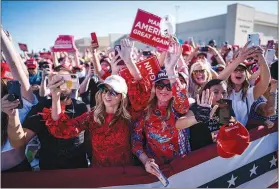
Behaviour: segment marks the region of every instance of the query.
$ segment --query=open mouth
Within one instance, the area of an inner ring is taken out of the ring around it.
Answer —
[[[168,96],[168,94],[164,93],[160,93],[160,95],[166,97],[164,96]]]
[[[241,80],[243,78],[239,76],[234,77],[238,80]]]

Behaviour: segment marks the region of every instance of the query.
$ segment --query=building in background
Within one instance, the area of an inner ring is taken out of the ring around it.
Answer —
[[[232,4],[227,7],[227,13],[225,14],[192,21],[179,23],[176,26],[176,33],[178,38],[184,41],[189,39],[187,37],[193,37],[195,42],[199,44],[207,44],[211,39],[215,39],[219,47],[223,42],[227,41],[231,44],[236,44],[242,46],[247,42],[247,38],[248,34],[255,33],[261,33],[261,44],[266,45],[268,40],[278,40],[278,20],[277,15],[256,11],[255,8],[248,6],[240,4]],[[99,50],[104,50],[109,46],[113,47],[120,44],[120,40],[128,36],[128,34],[110,34],[106,37],[98,37],[99,45]],[[90,46],[91,38],[83,38],[75,41],[77,48],[82,52]],[[153,48],[139,42],[135,41],[135,46],[139,49],[147,49],[145,48],[153,49]]]
[[[220,15],[197,20],[186,22],[176,24],[176,33],[179,39],[188,40],[188,37],[193,37],[196,43],[201,44],[205,43],[207,45],[211,39],[215,39],[219,47],[223,42],[227,41],[231,44],[237,44],[242,46],[247,42],[247,38],[248,34],[255,33],[261,33],[261,44],[266,45],[268,40],[278,40],[278,20],[277,15],[256,11],[255,8],[248,6],[240,4],[232,4],[227,7],[227,14]]]

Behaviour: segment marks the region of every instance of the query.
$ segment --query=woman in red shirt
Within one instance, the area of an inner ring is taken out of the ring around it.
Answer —
[[[64,82],[61,76],[57,76],[50,82],[50,86],[52,93],[56,98],[53,98],[51,116],[48,120],[52,125],[57,125],[56,130],[51,133],[56,137],[66,138],[72,135],[78,135],[83,129],[89,129],[91,134],[92,146],[92,162],[91,166],[100,166],[104,167],[115,166],[133,165],[133,161],[130,142],[130,132],[128,123],[131,117],[126,108],[128,104],[127,97],[127,86],[125,80],[121,77],[117,75],[113,75],[106,78],[104,82],[99,86],[100,90],[96,95],[96,106],[93,111],[84,114],[76,118],[72,119],[68,117],[64,113],[59,100],[60,91],[59,86]],[[68,134],[66,135],[66,130]]]

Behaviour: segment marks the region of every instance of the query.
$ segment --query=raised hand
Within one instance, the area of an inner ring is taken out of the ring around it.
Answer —
[[[166,70],[174,70],[182,53],[182,48],[180,44],[176,42],[172,42],[174,43],[171,43],[170,47],[165,59],[165,64],[164,62]]]
[[[60,97],[61,91],[60,86],[64,84],[65,82],[65,81],[61,75],[57,75],[51,74],[49,77],[49,83],[47,87],[50,89],[52,96],[52,97],[56,98],[54,97]]]
[[[252,42],[250,41],[248,41],[242,49],[240,49],[234,54],[233,59],[236,62],[241,63],[248,58],[251,57],[252,54],[261,52],[263,50],[258,46],[253,46],[249,48],[248,49],[248,45]]]
[[[212,108],[211,108],[214,95],[212,92],[210,95],[210,91],[208,88],[206,91],[202,91],[201,99],[198,94],[197,97],[197,107],[196,111],[193,112],[195,115],[196,120],[199,122],[206,122],[210,120],[212,118],[218,107],[218,105],[216,105]]]
[[[12,102],[8,101],[8,98],[9,94],[5,95],[1,100],[1,111],[5,113],[9,116],[15,116],[16,114],[16,109],[20,103],[20,101],[18,99]]]
[[[112,75],[117,75],[122,66],[118,65],[118,63],[123,59],[121,59],[119,54],[115,56],[114,56],[112,60],[111,59],[111,63]]]
[[[121,59],[126,63],[124,64],[129,64],[133,63],[133,57],[132,59],[133,55],[134,47],[134,42],[133,42],[128,39],[122,39],[120,43],[121,47],[121,49],[116,49],[118,53],[119,54]]]

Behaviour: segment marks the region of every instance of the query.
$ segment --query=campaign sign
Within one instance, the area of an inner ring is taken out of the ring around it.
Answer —
[[[154,47],[161,50],[167,51],[170,44],[170,38],[168,37],[164,37],[161,35],[160,28],[160,24],[161,18],[153,14],[147,12],[140,9],[139,8],[130,34],[130,38],[139,41],[143,43]]]
[[[18,43],[20,49],[25,52],[28,52],[28,49],[26,44]]]
[[[56,40],[54,45],[52,49],[53,52],[75,52],[76,50],[76,48],[74,44],[74,37],[70,35],[59,35],[59,36]]]
[[[158,61],[156,57],[157,56],[153,56],[149,58],[144,60],[137,63],[136,64],[143,78],[147,78],[146,77],[152,82],[155,80],[157,75],[160,70],[159,62]],[[131,75],[129,70],[127,69],[129,68],[125,68],[121,70],[120,71],[119,73],[121,77],[122,77],[127,81],[133,79],[132,75]]]
[[[51,59],[52,57],[51,52],[40,52],[40,57],[46,59]]]

